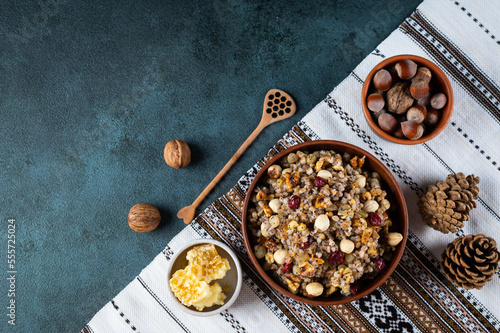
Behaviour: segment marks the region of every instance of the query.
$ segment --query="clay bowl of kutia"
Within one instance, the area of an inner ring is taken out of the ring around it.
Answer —
[[[320,140],[301,143],[282,151],[267,162],[256,175],[247,192],[242,213],[242,231],[247,252],[257,274],[275,290],[291,298],[304,303],[323,306],[343,304],[356,300],[372,292],[388,279],[398,264],[405,248],[409,223],[407,207],[403,194],[396,180],[389,170],[375,157],[359,147],[339,141]],[[352,273],[359,265],[363,266],[358,273]]]
[[[367,76],[362,88],[361,101],[365,118],[371,128],[380,136],[395,143],[407,145],[418,144],[428,141],[435,137],[446,127],[453,112],[454,97],[451,85],[445,73],[435,64],[427,59],[413,55],[398,55],[384,60],[375,66]]]

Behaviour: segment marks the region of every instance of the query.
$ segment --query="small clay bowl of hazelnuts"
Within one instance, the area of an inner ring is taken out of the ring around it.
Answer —
[[[372,129],[380,136],[395,143],[409,145],[423,143],[435,137],[446,127],[452,114],[454,99],[450,82],[442,70],[432,62],[424,58],[413,55],[398,55],[384,60],[374,67],[368,75],[362,87],[362,105],[365,118]]]

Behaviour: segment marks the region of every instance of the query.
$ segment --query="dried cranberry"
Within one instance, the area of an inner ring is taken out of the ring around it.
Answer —
[[[344,260],[344,256],[342,252],[340,251],[334,251],[329,257],[329,264],[333,266],[340,264]]]
[[[300,249],[304,250],[308,248],[312,243],[314,240],[315,239],[311,236],[308,236],[308,240],[301,245],[300,248]]]
[[[316,177],[314,183],[316,187],[320,188],[324,186],[325,185],[325,181],[324,179],[320,177]]]
[[[361,288],[361,286],[356,282],[355,282],[350,285],[350,292],[353,294],[355,294],[359,292]]]
[[[376,213],[374,212],[370,212],[369,215],[370,224],[373,226],[380,226],[381,224],[381,220],[380,216]]]
[[[288,204],[289,208],[293,209],[294,210],[298,208],[300,202],[300,198],[296,195],[294,195],[289,199]]]
[[[292,264],[290,263],[286,263],[288,264],[285,264],[283,269],[284,273],[286,273],[290,272],[292,268]]]
[[[386,262],[381,258],[379,258],[375,260],[375,264],[376,268],[380,271],[385,269],[387,265],[386,266]]]

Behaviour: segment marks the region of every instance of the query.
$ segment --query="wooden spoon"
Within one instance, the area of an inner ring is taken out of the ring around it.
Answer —
[[[284,91],[277,89],[273,89],[267,92],[264,104],[262,117],[258,126],[236,152],[223,168],[190,206],[187,206],[178,211],[177,216],[179,219],[183,219],[185,224],[189,224],[194,219],[195,211],[197,207],[238,159],[255,139],[262,130],[267,126],[271,124],[291,117],[296,112],[296,105],[293,99]]]

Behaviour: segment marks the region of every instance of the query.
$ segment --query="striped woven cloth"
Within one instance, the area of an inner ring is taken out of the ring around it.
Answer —
[[[440,255],[447,244],[462,235],[484,233],[500,242],[500,149],[500,62],[500,44],[499,1],[474,1],[426,0],[339,85],[280,140],[265,157],[253,166],[230,191],[209,206],[187,227],[122,291],[99,311],[81,332],[255,332],[259,331],[282,332],[497,332],[500,328],[500,272],[481,290],[468,291],[450,284],[440,269]],[[393,172],[406,197],[410,218],[410,230],[404,255],[399,265],[388,281],[368,296],[346,305],[323,307],[299,303],[273,290],[260,278],[252,267],[245,249],[241,232],[241,213],[244,196],[255,174],[270,157],[282,150],[297,143],[317,139],[332,139],[352,143],[377,156]],[[387,57],[404,53],[422,56],[436,63],[450,79],[455,95],[455,107],[449,125],[439,136],[423,144],[412,146],[397,145],[377,137],[368,127],[363,117],[360,98],[363,81],[372,67]],[[211,317],[192,317],[178,310],[167,292],[168,284],[166,272],[171,255],[186,242],[197,238],[214,238],[228,243],[239,255],[244,273],[242,290],[235,304],[219,315]],[[429,185],[457,171],[481,177],[478,205],[463,229],[454,234],[445,235],[428,227],[422,220],[417,207],[418,195]]]

